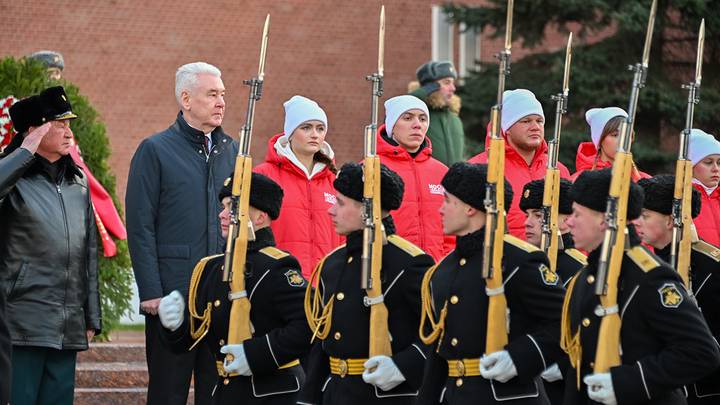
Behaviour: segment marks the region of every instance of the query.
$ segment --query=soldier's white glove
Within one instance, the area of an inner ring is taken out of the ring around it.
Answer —
[[[517,371],[511,357],[507,351],[503,350],[484,356],[480,359],[480,373],[485,379],[492,380],[496,380],[502,383],[506,382],[516,376],[517,376]]]
[[[376,386],[384,391],[388,391],[396,387],[406,380],[402,373],[390,357],[383,355],[379,355],[368,359],[364,364],[365,370],[362,375],[363,380],[367,383]]]
[[[228,361],[227,355],[223,364],[224,370],[228,373],[236,373],[245,376],[251,376],[252,372],[248,363],[243,344],[232,344],[221,347],[220,352],[224,354],[229,354],[233,356],[232,361]]]
[[[176,290],[161,299],[158,309],[158,313],[162,326],[174,332],[182,325],[184,316],[184,301],[182,295]]]
[[[548,382],[553,382],[558,381],[563,379],[562,371],[561,372],[557,363],[553,363],[553,364],[541,373],[541,377]]]
[[[583,381],[587,385],[588,397],[594,401],[607,405],[617,405],[617,401],[615,395],[611,375],[610,373],[602,373],[598,374],[586,375]]]

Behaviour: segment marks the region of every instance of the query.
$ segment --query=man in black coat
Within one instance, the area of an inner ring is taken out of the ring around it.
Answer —
[[[305,319],[303,305],[306,282],[301,275],[296,257],[276,248],[270,223],[279,216],[284,191],[274,181],[260,174],[252,173],[249,215],[255,232],[255,240],[248,242],[245,275],[246,289],[251,305],[250,319],[254,337],[239,344],[226,345],[232,301],[227,297],[230,290],[229,282],[222,282],[224,255],[216,255],[202,259],[194,269],[189,293],[188,310],[184,310],[184,299],[177,290],[162,299],[159,308],[159,318],[164,327],[162,336],[176,351],[186,351],[202,339],[210,345],[216,360],[217,370],[216,386],[213,390],[213,404],[295,404],[297,394],[304,381],[304,373],[297,360],[309,351],[311,332]],[[227,238],[230,219],[232,177],[229,177],[219,195],[224,208],[220,215],[222,235]],[[232,363],[224,362],[227,354],[234,356]]]
[[[69,155],[73,137],[69,120],[76,118],[63,88],[58,86],[22,100],[11,106],[10,113],[17,134],[0,159],[0,273],[2,294],[6,294],[7,302],[0,307],[0,313],[4,310],[12,344],[12,404],[73,404],[75,369],[77,352],[88,348],[88,341],[101,330],[101,316],[97,262],[97,234],[87,179]],[[0,396],[5,404],[10,376],[0,359]],[[0,324],[0,351],[7,341],[7,329]]]
[[[334,183],[337,201],[329,211],[338,234],[347,236],[347,243],[329,254],[318,265],[311,280],[317,280],[317,290],[313,292],[313,308],[305,307],[309,322],[316,327],[316,337],[320,340],[312,349],[308,362],[308,381],[299,398],[298,404],[349,405],[388,404],[413,404],[421,383],[423,367],[426,355],[417,333],[420,314],[420,283],[424,273],[433,263],[433,259],[416,246],[395,234],[395,228],[389,212],[400,207],[404,189],[403,181],[396,173],[381,164],[381,195],[382,221],[387,242],[382,248],[381,282],[384,303],[388,311],[388,326],[392,349],[392,356],[380,355],[369,358],[370,326],[370,305],[365,290],[361,289],[361,259],[363,235],[362,201],[363,189],[363,170],[361,164],[349,163],[342,167]],[[307,288],[308,302],[313,291]],[[316,317],[321,311],[325,316]]]
[[[559,183],[558,230],[561,234],[557,255],[556,271],[565,287],[572,277],[588,263],[585,254],[574,248],[572,236],[566,223],[566,219],[572,212],[572,200],[569,194],[572,183],[565,179],[560,179]],[[541,238],[543,215],[543,199],[545,183],[544,179],[530,181],[524,186],[519,204],[520,208],[527,214],[525,225],[526,240],[535,246],[541,248]],[[542,374],[543,381],[547,395],[552,405],[563,405],[564,389],[563,373],[568,363],[563,358],[560,362],[554,364]]]
[[[191,378],[195,371],[194,386],[196,404],[208,404],[216,373],[211,353],[203,343],[185,354],[173,353],[160,338],[161,325],[157,317],[157,309],[162,297],[177,289],[186,296],[193,267],[201,258],[221,252],[223,244],[218,218],[221,207],[216,197],[228,172],[232,172],[238,146],[220,127],[225,111],[224,86],[217,68],[202,61],[181,66],[177,71],[175,93],[180,109],[175,122],[167,129],[142,141],[133,157],[130,168],[126,197],[128,243],[140,299],[140,310],[146,317],[146,350],[149,373],[148,404],[185,405]]]
[[[595,288],[598,266],[606,227],[605,212],[612,174],[610,169],[583,172],[572,186],[573,212],[568,221],[577,248],[589,251],[588,264],[569,284],[563,314],[562,345],[569,355],[571,367],[567,374],[565,403],[576,405],[595,404],[648,404],[681,405],[687,403],[681,386],[695,381],[716,369],[720,363],[720,352],[698,308],[675,271],[655,255],[641,245],[633,226],[627,226],[629,246],[624,253],[618,281],[617,310],[621,318],[620,341],[621,364],[610,368],[609,372],[595,374],[594,365],[600,328],[604,312]],[[630,182],[626,219],[630,222],[640,216],[643,202],[643,191],[637,184]]]
[[[645,195],[642,213],[636,222],[639,235],[643,241],[655,248],[655,253],[669,264],[670,259],[673,224],[672,213],[675,175],[658,175],[652,178],[640,180],[639,185],[644,189]],[[694,240],[692,244],[690,259],[690,276],[692,291],[699,307],[716,341],[720,338],[720,248],[701,240]],[[711,373],[693,384],[687,385],[688,404],[717,404],[720,400],[720,366]],[[702,202],[699,190],[692,188],[691,215],[694,219],[700,212]]]
[[[441,181],[445,191],[445,200],[441,209],[444,233],[457,236],[456,249],[426,274],[422,289],[424,315],[430,320],[428,329],[421,329],[426,343],[434,344],[427,366],[418,404],[501,404],[522,405],[550,404],[538,376],[561,356],[558,343],[559,323],[564,289],[558,276],[550,271],[546,255],[535,246],[510,235],[505,235],[502,261],[504,290],[509,316],[509,330],[508,343],[503,350],[485,354],[488,323],[489,292],[482,276],[483,252],[486,218],[484,203],[487,168],[484,164],[455,163]],[[505,203],[508,207],[512,200],[512,187],[505,182]]]

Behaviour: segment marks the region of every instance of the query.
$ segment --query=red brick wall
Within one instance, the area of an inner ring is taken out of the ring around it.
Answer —
[[[263,1],[212,0],[195,2],[119,0],[98,1],[84,0],[67,1],[25,0],[0,2],[0,15],[4,16],[5,37],[0,48],[0,55],[22,56],[41,49],[50,49],[62,52],[66,61],[65,78],[76,84],[98,110],[107,126],[112,152],[110,163],[118,179],[118,193],[123,200],[130,159],[140,141],[151,134],[164,129],[174,120],[178,108],[174,96],[174,72],[181,64],[202,60],[220,67],[227,90],[227,106],[224,129],[235,137],[244,119],[248,92],[241,82],[256,73],[262,24],[267,13],[271,14],[270,40],[267,59],[264,97],[257,106],[252,153],[258,163],[264,157],[268,138],[283,129],[283,102],[296,93],[316,99],[329,115],[329,132],[327,140],[335,150],[338,163],[361,159],[363,126],[368,122],[370,88],[364,77],[376,69],[378,17],[381,1],[267,0]],[[431,6],[436,0],[386,0],[385,98],[405,93],[407,83],[414,79],[415,68],[431,57]],[[493,42],[483,43],[483,52],[495,53]],[[472,0],[467,4],[481,4],[483,0]]]

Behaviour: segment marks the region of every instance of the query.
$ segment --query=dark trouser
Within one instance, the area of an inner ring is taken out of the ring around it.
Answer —
[[[35,404],[42,405],[72,405],[74,392],[76,358],[77,352],[73,350],[61,350],[49,348],[28,346],[12,346],[12,375],[11,404],[31,405]]]
[[[381,405],[409,405],[415,402],[416,396],[414,395],[392,396],[373,386],[364,382],[361,376],[357,375],[347,376],[343,378],[336,375],[332,375],[330,381],[324,386],[322,405],[370,405],[374,404]]]
[[[194,391],[195,405],[209,405],[211,401],[211,394],[217,379],[217,371],[214,358],[203,340],[191,351],[184,353],[174,353],[160,336],[162,326],[158,317],[147,315],[146,320],[146,356],[148,365],[149,377],[147,405],[186,405],[191,378],[194,372]]]

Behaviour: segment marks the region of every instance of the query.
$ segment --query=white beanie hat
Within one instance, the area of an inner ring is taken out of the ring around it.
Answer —
[[[303,122],[314,120],[321,121],[325,126],[327,131],[328,126],[326,113],[324,111],[316,102],[300,95],[296,95],[284,103],[285,113],[284,130],[285,136],[289,139],[296,128],[297,129]]]
[[[605,108],[593,108],[587,111],[585,115],[586,120],[591,128],[591,138],[595,147],[599,149],[599,144],[601,136],[606,125],[610,120],[616,117],[621,116],[626,118],[628,115],[626,111],[617,107],[607,107]]]
[[[699,129],[692,129],[690,135],[688,156],[694,166],[708,156],[715,154],[720,154],[720,142],[714,136]]]
[[[423,111],[428,117],[428,126],[430,117],[428,107],[423,101],[416,97],[411,95],[400,95],[386,100],[384,104],[386,116],[385,122],[386,126],[386,132],[388,136],[392,136],[393,128],[398,118],[404,113],[413,109],[418,109]]]
[[[507,131],[511,126],[524,117],[535,114],[544,117],[542,106],[533,93],[526,89],[518,89],[514,90],[506,90],[503,94],[503,99],[501,125],[503,131]]]

